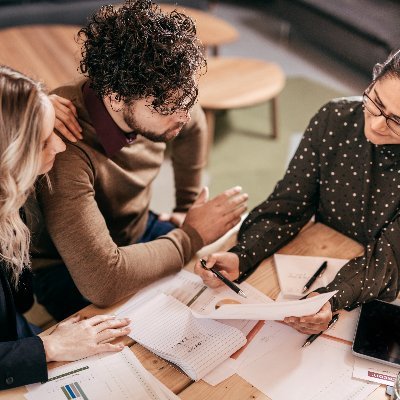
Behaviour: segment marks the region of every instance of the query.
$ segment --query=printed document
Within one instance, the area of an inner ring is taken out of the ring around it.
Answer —
[[[301,348],[307,336],[281,323],[275,322],[266,322],[263,328],[245,350],[242,355],[247,360],[239,366],[238,374],[273,400],[289,399],[294,400],[363,400],[379,386],[352,378],[354,358],[349,344],[345,344],[332,339],[328,339],[321,336],[306,348]]]
[[[28,392],[25,396],[27,400],[66,400],[75,398],[85,400],[127,400],[131,399],[140,400],[180,400],[177,396],[145,369],[130,349],[126,346],[120,353],[106,353],[90,357],[55,368],[49,371],[49,379],[47,383],[27,385]]]

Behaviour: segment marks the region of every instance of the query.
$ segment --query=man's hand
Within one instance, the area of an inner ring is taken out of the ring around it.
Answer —
[[[227,278],[232,281],[238,278],[239,274],[239,257],[235,253],[225,252],[221,252],[212,254],[204,259],[207,263],[206,265],[208,269],[214,267],[217,269]],[[213,288],[225,285],[220,279],[216,278],[213,273],[202,268],[200,261],[197,261],[194,268],[194,272],[200,276],[203,280],[206,285]]]
[[[249,195],[241,193],[241,187],[233,187],[216,196],[212,200],[208,200],[208,188],[203,188],[199,196],[187,213],[183,226],[189,225],[198,232],[203,240],[204,245],[210,244],[218,239],[240,222],[240,217],[247,210],[246,202]]]
[[[77,112],[75,107],[71,101],[69,100],[54,94],[48,96],[52,103],[55,110],[56,118],[55,125],[55,129],[67,139],[72,142],[76,142],[78,138],[79,139],[83,139],[82,130],[77,120]]]
[[[332,311],[330,302],[326,302],[323,306],[318,313],[310,316],[296,317],[289,317],[285,318],[283,322],[300,332],[309,335],[318,333],[327,329],[329,323],[332,318]],[[309,294],[309,297],[313,297],[319,295],[319,293],[313,292]]]

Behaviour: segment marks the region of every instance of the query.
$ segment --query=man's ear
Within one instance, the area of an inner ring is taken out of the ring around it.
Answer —
[[[105,97],[104,100],[111,108],[114,112],[119,112],[123,109],[124,105],[124,103],[120,98],[118,94],[114,93],[113,93],[110,95]]]

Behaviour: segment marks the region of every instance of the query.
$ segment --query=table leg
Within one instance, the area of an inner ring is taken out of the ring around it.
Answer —
[[[277,139],[278,137],[278,102],[277,97],[274,97],[271,101],[271,121],[272,133],[271,137],[274,139]]]

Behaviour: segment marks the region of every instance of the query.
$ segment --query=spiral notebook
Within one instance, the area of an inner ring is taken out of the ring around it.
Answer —
[[[157,355],[176,365],[192,379],[196,381],[200,379],[240,348],[246,344],[246,337],[239,329],[210,319],[197,319],[193,317],[191,309],[171,296],[160,293],[151,300],[142,305],[135,313],[133,327],[130,337]]]

